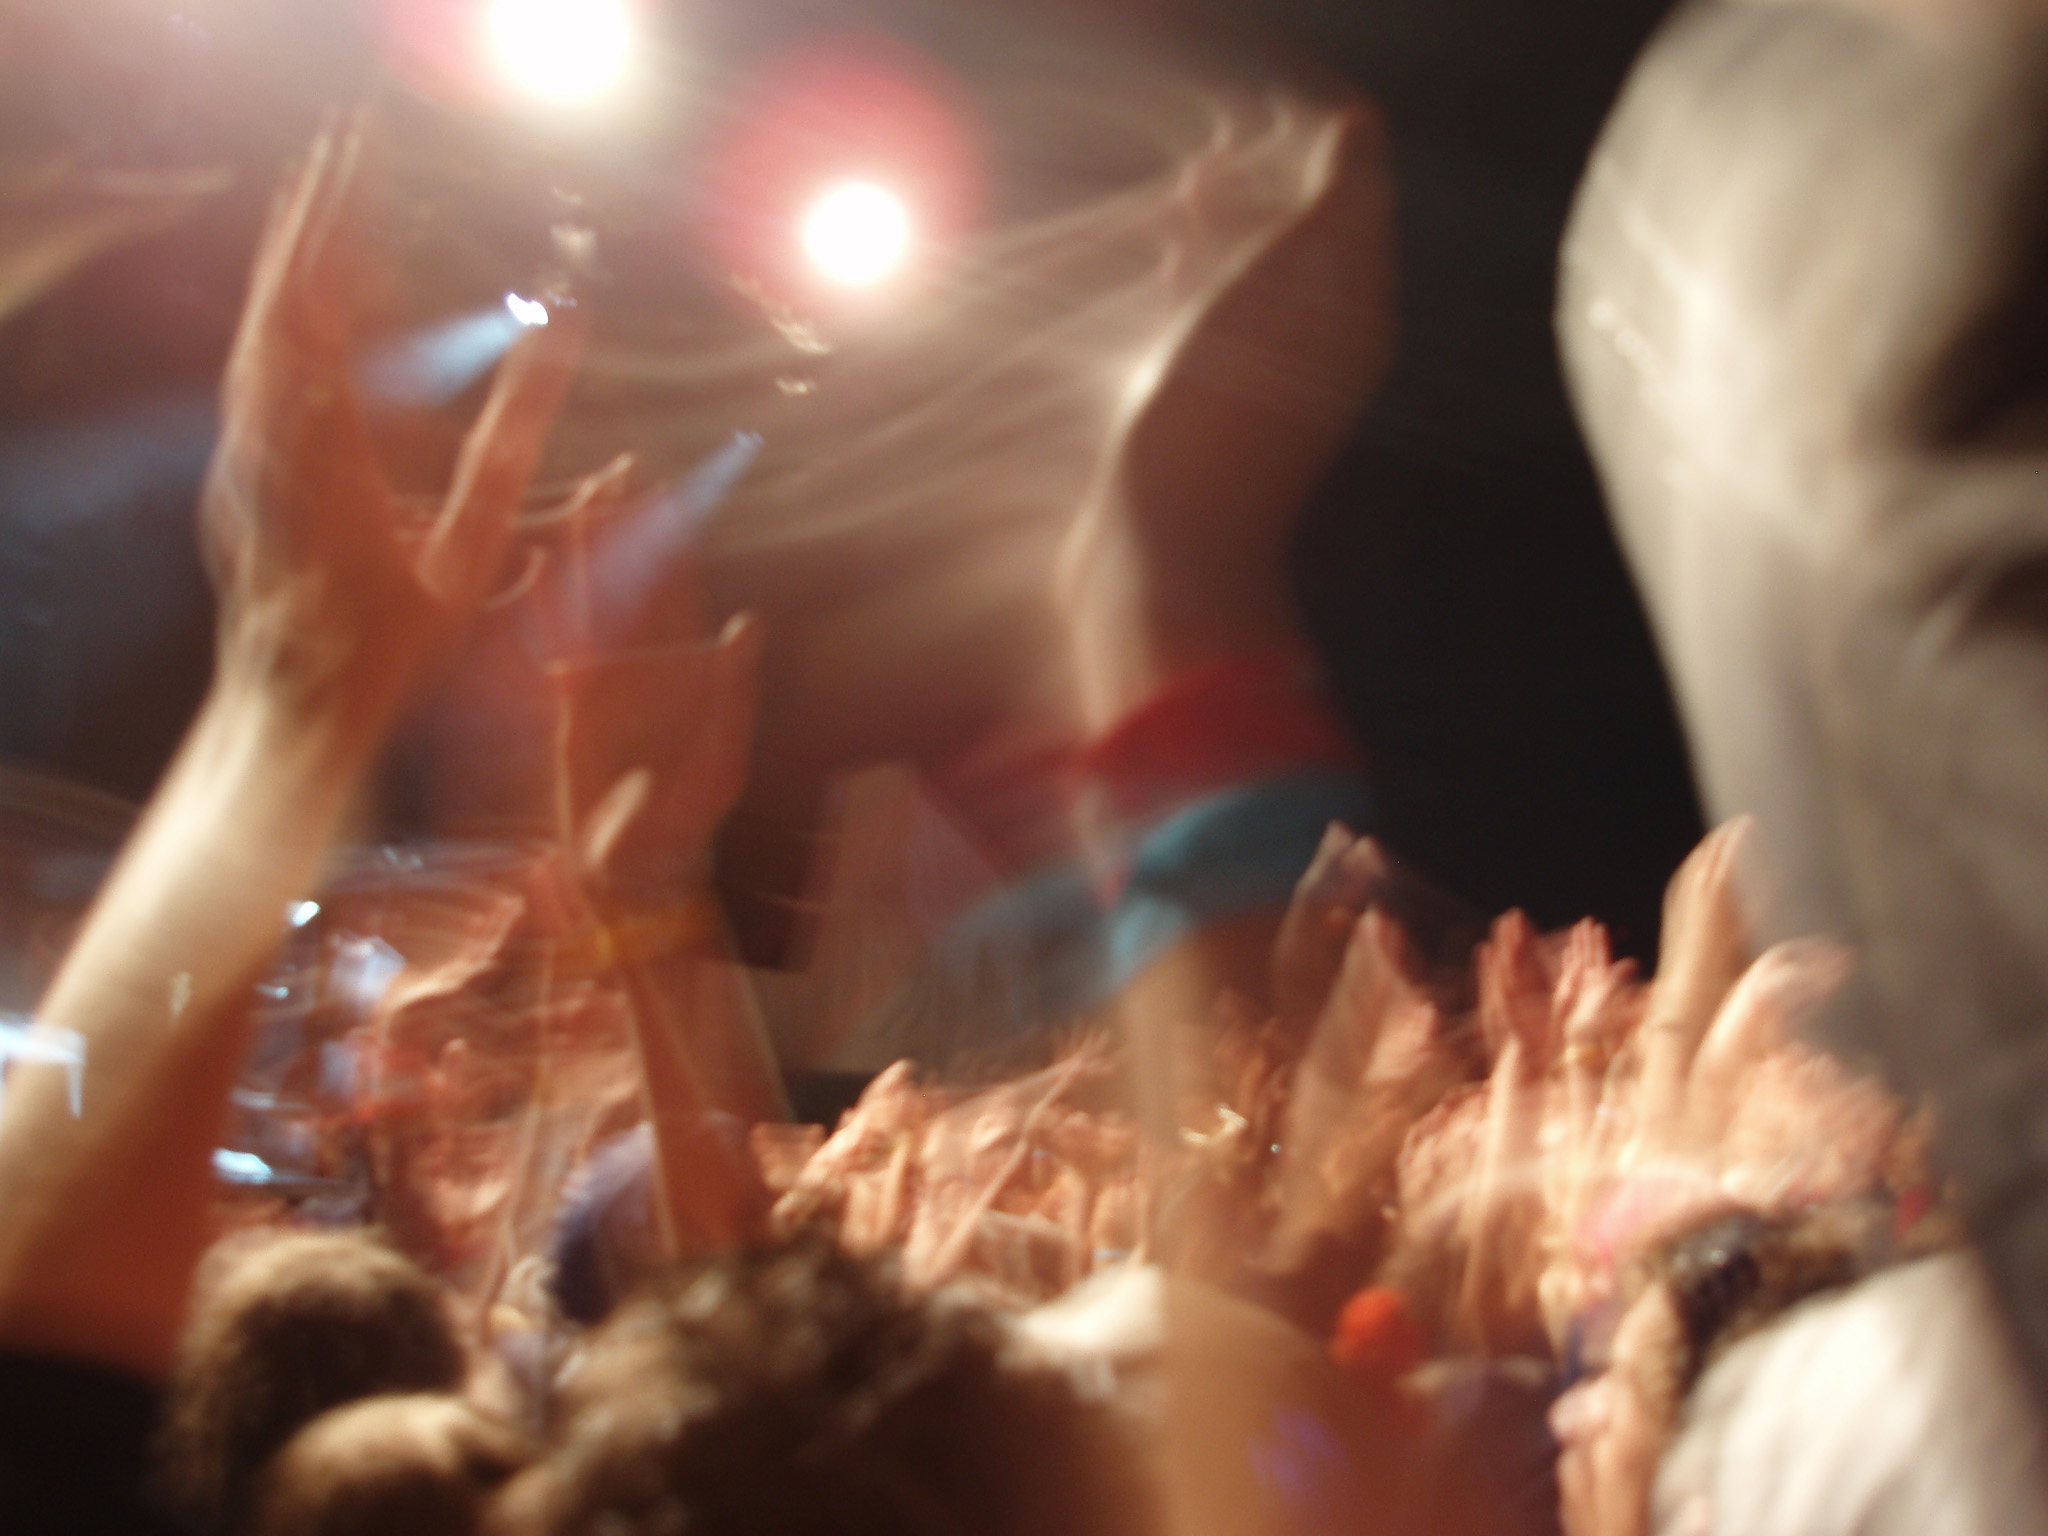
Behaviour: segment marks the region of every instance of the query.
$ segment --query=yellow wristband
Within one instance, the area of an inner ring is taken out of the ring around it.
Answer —
[[[556,953],[557,970],[566,974],[599,975],[689,950],[703,950],[719,930],[722,914],[716,902],[701,892],[668,904],[622,908],[605,920],[562,942]]]

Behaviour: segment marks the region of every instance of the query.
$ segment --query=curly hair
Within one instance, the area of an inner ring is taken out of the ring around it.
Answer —
[[[1873,1248],[1871,1211],[1848,1203],[1775,1218],[1744,1210],[1721,1214],[1666,1239],[1649,1257],[1648,1268],[1668,1289],[1679,1324],[1679,1357],[1669,1363],[1673,1401],[1683,1400],[1710,1364],[1735,1345],[1805,1298],[1852,1283],[1870,1268]]]
[[[526,1462],[530,1451],[520,1432],[485,1416],[461,1398],[445,1394],[378,1395],[329,1410],[301,1430],[266,1463],[254,1482],[250,1526],[253,1536],[466,1536],[478,1529],[492,1492]]]
[[[524,1525],[552,1536],[740,1536],[1026,1536],[1141,1536],[1156,1525],[1151,1489],[1121,1426],[1106,1408],[1082,1400],[1065,1374],[1015,1359],[995,1318],[968,1303],[908,1295],[887,1265],[850,1257],[823,1236],[807,1233],[775,1246],[713,1260],[666,1291],[623,1308],[593,1340],[582,1383],[566,1382],[555,1451],[535,1474]]]
[[[464,1379],[467,1358],[449,1317],[441,1289],[410,1261],[361,1234],[294,1234],[233,1247],[210,1261],[221,1272],[195,1305],[173,1373],[157,1450],[159,1490],[198,1529],[233,1533],[245,1528],[254,1481],[267,1460],[300,1429],[327,1410],[374,1394],[451,1391]]]

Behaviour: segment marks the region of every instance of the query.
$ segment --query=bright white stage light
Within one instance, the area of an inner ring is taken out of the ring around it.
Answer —
[[[488,0],[487,29],[489,43],[497,65],[510,83],[530,95],[564,103],[588,100],[617,84],[626,72],[634,39],[631,0]]]
[[[540,301],[528,299],[514,293],[506,293],[505,298],[505,307],[516,322],[523,327],[537,327],[547,325],[550,319],[546,305]]]
[[[895,272],[908,253],[912,233],[909,211],[901,198],[878,184],[857,181],[838,184],[819,196],[804,216],[801,231],[802,247],[820,272],[829,280],[847,286],[870,286]]]

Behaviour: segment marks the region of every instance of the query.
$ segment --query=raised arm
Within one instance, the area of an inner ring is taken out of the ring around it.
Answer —
[[[170,1357],[195,1260],[207,1238],[211,1155],[248,1039],[246,997],[281,936],[285,903],[305,893],[333,830],[415,676],[466,617],[501,564],[510,525],[576,362],[576,317],[560,312],[511,353],[461,454],[447,501],[429,527],[406,530],[374,462],[351,384],[350,310],[359,268],[365,137],[359,125],[324,133],[281,195],[262,243],[224,387],[224,423],[201,505],[202,536],[221,605],[215,680],[194,724],[38,1011],[42,1026],[83,1036],[88,1054],[81,1114],[74,1115],[61,1067],[16,1066],[0,1114],[0,1345],[160,1375]]]

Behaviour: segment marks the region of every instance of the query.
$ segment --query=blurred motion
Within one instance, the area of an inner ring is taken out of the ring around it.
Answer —
[[[1302,13],[1290,45],[1220,11],[1016,12],[916,0],[748,7],[397,0],[320,10],[331,51],[317,90],[282,68],[204,115],[196,64],[167,95],[121,94],[162,20],[148,0],[98,0],[105,39],[57,13],[2,22],[0,69],[40,60],[98,70],[90,112],[54,88],[0,106],[22,252],[1,269],[0,402],[67,378],[94,251],[160,270],[148,229],[240,250],[259,190],[283,166],[245,281],[190,325],[222,342],[216,406],[145,368],[118,410],[59,394],[0,438],[16,634],[154,636],[177,581],[209,586],[211,670],[139,810],[22,769],[0,769],[0,1527],[120,1535],[1704,1536],[2035,1529],[2048,1509],[2048,1423],[2025,1386],[2033,22],[1694,0],[1666,24],[1632,78],[1582,184],[1561,285],[1572,382],[1669,658],[1717,825],[1632,851],[1662,887],[1620,915],[1514,905],[1409,855],[1415,746],[1447,719],[1531,781],[1599,756],[1600,675],[1566,670],[1509,703],[1500,679],[1540,671],[1541,643],[1439,719],[1402,657],[1435,646],[1517,649],[1510,604],[1471,622],[1515,550],[1522,601],[1571,608],[1604,558],[1548,512],[1572,500],[1503,408],[1474,439],[1429,436],[1431,372],[1458,355],[1432,303],[1509,268],[1476,218],[1455,280],[1415,258],[1487,184],[1488,131],[1513,118],[1527,189],[1575,158],[1603,105],[1600,65],[1567,57],[1586,17],[1545,19],[1558,38],[1466,97],[1366,93]],[[1332,487],[1371,488],[1358,560],[1398,586],[1421,470],[1456,462],[1438,534],[1473,522],[1488,479],[1528,492],[1532,531],[1474,544],[1457,579],[1409,594],[1404,649],[1348,652],[1301,600]],[[1497,402],[1529,399],[1546,264],[1467,319]],[[176,13],[206,69],[260,74],[297,19],[292,0]],[[82,752],[98,730],[148,761],[92,667],[42,669],[32,725]],[[190,570],[106,536],[147,499],[197,496]],[[1471,18],[1380,10],[1345,22],[1382,62],[1426,53]],[[1602,763],[1606,840],[1661,821]],[[1360,720],[1338,698],[1364,667],[1412,713]],[[1453,773],[1431,792],[1496,828],[1503,810]]]
[[[1939,1106],[1941,1149],[2038,1385],[2048,1381],[2039,1138],[2041,1024],[2048,1001],[2043,676],[2041,561],[2048,524],[2039,485],[2043,33],[2033,7],[1688,5],[1645,56],[1588,171],[1565,248],[1559,323],[1584,419],[1669,662],[1709,804],[1753,811],[1783,858],[1781,879],[1754,894],[1766,936],[1826,925],[1864,947],[1863,985],[1830,1034]]]
[[[35,1062],[62,1067],[68,1076],[73,1117],[83,1114],[83,1086],[86,1063],[86,1042],[74,1032],[42,1029],[31,1018],[23,1016],[0,1016],[0,1073],[7,1062]],[[4,1078],[0,1078],[0,1089],[4,1089]]]

